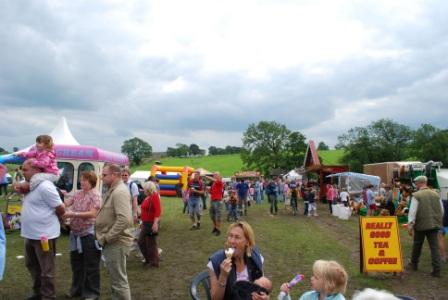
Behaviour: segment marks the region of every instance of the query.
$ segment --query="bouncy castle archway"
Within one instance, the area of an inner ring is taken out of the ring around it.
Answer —
[[[182,190],[186,190],[188,186],[188,177],[194,170],[193,168],[186,166],[166,166],[154,165],[151,169],[151,176],[153,176],[158,180],[160,189],[160,195],[165,196],[176,196],[177,190],[181,186]]]

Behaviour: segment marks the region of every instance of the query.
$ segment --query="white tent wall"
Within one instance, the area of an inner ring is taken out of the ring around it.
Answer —
[[[151,172],[149,171],[136,171],[130,176],[130,180],[134,181],[138,181],[141,184],[147,180],[151,174]]]
[[[441,169],[437,170],[437,179],[439,184],[440,190],[440,194],[442,199],[444,200],[448,200],[448,169]]]
[[[338,188],[346,188],[350,194],[357,194],[361,193],[364,187],[370,184],[374,185],[374,189],[378,189],[381,180],[379,176],[375,176],[352,172],[346,172],[342,173],[332,174],[326,177],[338,177]]]
[[[284,176],[286,178],[284,179],[291,180],[300,180],[302,179],[302,175],[301,175],[294,170],[294,169],[290,171]]]

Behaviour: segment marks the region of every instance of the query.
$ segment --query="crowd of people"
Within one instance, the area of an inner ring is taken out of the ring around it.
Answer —
[[[32,294],[28,299],[55,299],[55,257],[57,240],[61,233],[61,223],[70,226],[69,246],[72,282],[66,298],[98,299],[100,295],[100,261],[104,262],[109,274],[112,299],[131,299],[131,292],[127,276],[126,261],[133,245],[137,245],[144,267],[159,267],[160,253],[158,238],[162,209],[157,180],[151,177],[139,187],[135,182],[131,181],[129,170],[113,164],[105,164],[101,174],[104,190],[101,194],[97,189],[98,177],[93,171],[82,172],[80,176],[80,190],[72,195],[57,189],[54,183],[58,178],[52,141],[50,136],[39,136],[36,140],[36,147],[31,151],[19,154],[26,159],[14,175],[14,191],[23,195],[21,236],[25,239],[25,264],[32,278]],[[182,194],[184,209],[191,219],[191,230],[200,230],[202,211],[209,204],[210,217],[213,225],[212,234],[218,236],[222,234],[222,210],[227,210],[227,220],[232,222],[228,227],[223,248],[212,254],[207,265],[209,272],[212,299],[271,299],[273,282],[263,273],[264,257],[260,249],[256,248],[255,234],[250,224],[241,219],[249,213],[249,206],[260,204],[267,199],[272,217],[278,214],[278,202],[290,204],[292,215],[298,215],[302,208],[304,216],[318,216],[316,203],[320,195],[319,186],[310,182],[286,180],[274,175],[270,180],[257,179],[253,180],[241,179],[225,183],[219,173],[203,177],[197,172],[193,172]],[[358,212],[365,206],[368,215],[391,215],[408,214],[408,230],[414,241],[409,269],[417,270],[423,242],[428,239],[431,251],[432,277],[441,277],[441,262],[446,260],[446,254],[438,244],[443,230],[444,207],[439,195],[427,186],[427,177],[420,176],[414,179],[418,191],[412,191],[409,186],[399,185],[397,189],[383,184],[376,193],[369,184],[358,199],[351,197],[347,190],[328,184],[326,188],[326,198],[331,213],[333,204],[340,203]],[[312,290],[303,294],[299,299],[343,299],[349,277],[343,266],[336,261],[318,260],[313,264]],[[282,283],[280,288],[279,300],[290,300],[291,283]],[[385,291],[369,291],[355,295],[355,299],[364,299],[367,294]],[[141,191],[145,196],[139,201]],[[0,263],[0,271],[5,267]]]
[[[132,246],[135,242],[134,229],[139,226],[140,235],[137,242],[143,258],[142,264],[148,267],[159,267],[159,252],[157,239],[161,212],[161,205],[158,191],[154,182],[144,182],[143,189],[146,197],[138,207],[135,184],[128,179],[130,171],[114,164],[107,164],[103,167],[101,176],[104,190],[101,195],[97,187],[98,181],[97,174],[92,171],[85,171],[80,174],[80,189],[73,196],[55,186],[58,176],[54,171],[56,164],[52,139],[48,134],[36,137],[36,145],[31,151],[19,153],[25,160],[22,166],[15,171],[13,190],[23,195],[21,217],[21,236],[25,241],[25,264],[32,278],[32,294],[28,299],[56,299],[55,272],[56,244],[61,232],[61,227],[68,225],[70,229],[69,244],[72,284],[65,298],[100,299],[100,262],[103,261],[109,273],[112,299],[132,299],[127,276],[126,261]],[[1,255],[0,278],[3,272],[5,256]]]

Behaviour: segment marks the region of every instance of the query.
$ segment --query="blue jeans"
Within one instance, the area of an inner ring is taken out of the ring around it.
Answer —
[[[229,220],[237,221],[239,218],[238,212],[238,208],[236,204],[231,204],[230,207],[229,216]]]
[[[261,204],[262,198],[262,192],[259,190],[255,190],[255,200],[257,204]]]
[[[201,215],[201,198],[197,197],[190,197],[188,200],[188,207],[190,216],[192,216],[192,217],[196,215],[199,216]]]

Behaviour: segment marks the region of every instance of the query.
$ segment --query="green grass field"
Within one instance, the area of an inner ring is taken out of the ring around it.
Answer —
[[[292,290],[292,299],[296,299],[302,293],[310,288],[309,281],[313,262],[318,259],[334,259],[343,264],[349,273],[347,299],[350,299],[355,290],[369,287],[387,289],[395,293],[411,295],[419,299],[448,299],[448,291],[446,287],[448,272],[444,270],[441,279],[433,279],[428,275],[431,270],[428,247],[424,246],[420,271],[406,274],[401,278],[391,274],[377,273],[366,276],[359,273],[359,257],[358,218],[353,216],[349,221],[340,220],[328,214],[326,205],[322,204],[318,207],[319,217],[294,216],[280,204],[279,216],[271,217],[268,212],[268,203],[249,207],[249,216],[244,217],[254,228],[257,244],[265,258],[265,275],[274,281],[274,300],[279,290],[279,286],[298,272],[306,275],[306,280]],[[182,204],[180,199],[172,198],[163,198],[163,211],[161,232],[159,238],[160,246],[163,250],[161,265],[159,269],[146,269],[142,267],[140,259],[131,254],[128,260],[127,268],[133,299],[189,299],[188,287],[193,276],[205,269],[208,258],[214,251],[223,247],[225,236],[214,237],[211,233],[211,222],[208,216],[208,212],[204,212],[201,230],[191,232],[189,218],[181,212]],[[24,265],[24,260],[16,257],[24,254],[23,243],[18,231],[7,233],[7,261],[4,279],[0,284],[0,299],[23,299],[31,293],[30,277]],[[57,258],[57,299],[63,299],[64,294],[69,289],[71,277],[67,236],[63,236],[58,240],[57,252],[62,253]],[[102,299],[110,299],[109,280],[106,270],[102,267],[101,280]],[[411,241],[403,229],[401,233],[402,250],[405,260],[409,257]]]
[[[189,166],[195,168],[204,168],[210,171],[219,171],[225,177],[230,177],[236,172],[244,169],[243,163],[239,154],[234,154],[230,155],[226,155],[206,156],[186,158],[179,158],[169,157],[160,159],[162,165],[171,166]],[[327,150],[323,151],[317,151],[322,160],[322,163],[328,165],[338,165],[342,164],[340,160],[344,153],[344,150]],[[139,170],[150,170],[150,169],[154,163],[154,159],[149,162],[138,166],[132,167],[132,171]]]
[[[179,158],[169,157],[160,159],[161,165],[172,166],[189,166],[195,168],[203,168],[212,172],[219,171],[224,177],[228,177],[233,176],[234,173],[243,169],[243,164],[239,154],[234,154],[232,155],[223,155],[207,156],[184,158]],[[132,168],[132,171],[139,170],[147,170],[149,171],[154,163],[154,161],[149,161],[151,162],[141,165]]]
[[[318,156],[322,159],[321,163],[327,165],[339,165],[343,164],[341,160],[344,154],[344,150],[342,149],[338,149],[340,150],[324,150],[318,151]]]

